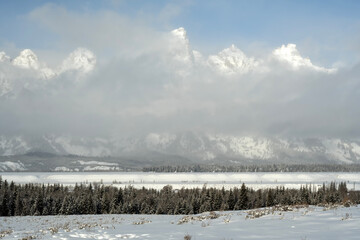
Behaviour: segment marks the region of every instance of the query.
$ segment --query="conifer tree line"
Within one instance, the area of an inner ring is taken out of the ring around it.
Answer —
[[[119,188],[97,184],[82,184],[69,187],[57,184],[49,185],[32,184],[18,185],[13,182],[9,183],[0,179],[0,216],[48,215],[97,214],[195,214],[209,211],[249,209],[263,207],[268,207],[281,204],[282,205],[308,204],[315,205],[329,203],[360,203],[360,191],[348,191],[345,183],[324,185],[316,190],[311,186],[305,186],[298,189],[286,189],[282,187],[271,189],[254,190],[242,184],[240,188],[234,188],[230,190],[203,187],[199,188],[175,190],[169,185],[160,190],[148,189],[136,189],[132,187]]]
[[[141,170],[144,172],[360,172],[360,164],[300,164],[275,164],[253,165],[230,165],[226,166],[222,165],[216,165],[198,164],[196,165],[185,165],[177,166],[171,165],[157,166],[145,167]]]

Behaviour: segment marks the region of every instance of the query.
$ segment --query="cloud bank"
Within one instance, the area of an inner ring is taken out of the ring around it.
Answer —
[[[80,14],[52,5],[47,5],[28,14],[30,20],[59,37],[54,51],[68,52],[68,57],[57,60],[58,66],[50,67],[31,50],[25,49],[16,56],[9,56],[0,50],[0,131],[5,134],[67,134],[81,136],[125,136],[158,132],[196,131],[250,135],[329,136],[358,138],[360,129],[358,103],[360,99],[359,65],[338,69],[313,64],[309,57],[302,56],[294,43],[287,43],[256,57],[249,56],[234,44],[217,53],[206,56],[193,48],[184,28],[160,32],[140,20],[134,22],[113,12],[105,11],[94,14]]]

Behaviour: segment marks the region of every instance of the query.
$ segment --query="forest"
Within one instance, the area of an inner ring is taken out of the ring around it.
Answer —
[[[183,165],[179,166],[169,165],[157,166],[145,167],[141,170],[144,172],[360,172],[360,164],[308,164],[280,164],[246,165],[219,165],[201,164],[196,165]]]
[[[190,189],[174,189],[169,185],[159,190],[142,188],[138,189],[131,186],[120,188],[98,184],[77,184],[71,187],[58,184],[48,185],[31,183],[20,185],[0,179],[0,216],[50,215],[99,214],[195,214],[210,211],[218,211],[250,209],[280,205],[307,205],[340,204],[348,205],[360,203],[360,191],[348,191],[346,182],[325,184],[319,187],[308,185],[303,186],[299,189],[286,189],[282,187],[254,190],[243,185],[229,190],[203,187]]]

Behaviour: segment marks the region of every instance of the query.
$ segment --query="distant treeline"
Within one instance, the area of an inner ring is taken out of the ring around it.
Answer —
[[[13,182],[9,183],[0,179],[0,216],[50,215],[95,214],[195,214],[208,211],[249,209],[279,205],[310,204],[314,205],[331,203],[360,204],[360,191],[347,191],[346,183],[324,185],[315,190],[314,186],[305,186],[300,189],[287,189],[280,187],[273,189],[254,190],[246,187],[244,184],[231,190],[208,188],[181,189],[176,190],[169,186],[165,186],[162,190],[146,189],[136,189],[132,187],[119,188],[97,184],[79,185],[70,188],[62,185],[48,185],[32,184],[18,185]]]
[[[213,165],[199,165],[177,166],[172,166],[168,165],[166,166],[144,167],[143,170],[145,172],[360,172],[360,164],[346,164],[342,165],[338,164],[293,164],[289,165],[285,164],[273,164],[269,165],[233,165],[229,166]]]

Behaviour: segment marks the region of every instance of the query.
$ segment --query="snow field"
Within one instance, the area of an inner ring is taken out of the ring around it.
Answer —
[[[328,209],[321,207],[311,207],[295,208],[291,211],[281,211],[269,209],[259,209],[255,210],[206,213],[191,216],[169,215],[85,215],[63,216],[37,216],[15,217],[0,217],[0,236],[4,239],[29,239],[33,237],[37,239],[127,239],[183,239],[186,234],[190,235],[192,240],[213,239],[297,239],[359,239],[360,229],[360,208],[356,206],[348,207],[337,207]],[[257,218],[252,218],[254,211],[262,212],[264,215]]]

